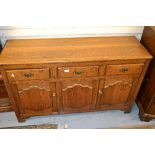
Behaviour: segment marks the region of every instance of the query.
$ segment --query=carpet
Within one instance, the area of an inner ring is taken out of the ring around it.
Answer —
[[[35,125],[21,126],[10,127],[0,128],[1,129],[57,129],[57,125],[55,124],[38,124],[40,125]]]
[[[155,125],[135,125],[134,126],[130,126],[118,127],[112,129],[155,129]]]

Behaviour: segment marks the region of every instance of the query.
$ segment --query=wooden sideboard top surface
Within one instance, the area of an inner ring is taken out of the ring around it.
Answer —
[[[8,40],[5,45],[4,49],[0,55],[0,65],[6,65],[27,64],[31,64],[50,63],[73,62],[98,61],[119,60],[142,59],[148,59],[153,58],[148,52],[139,42],[134,36],[126,36],[124,37],[101,37],[69,38],[65,38],[43,39],[24,39]]]

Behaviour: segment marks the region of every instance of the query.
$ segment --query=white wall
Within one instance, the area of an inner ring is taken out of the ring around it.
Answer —
[[[140,40],[143,30],[144,27],[142,26],[118,26],[114,27],[110,26],[90,26],[72,27],[13,27],[1,26],[0,29],[0,37],[2,44],[3,45],[4,45],[6,40],[9,39],[28,38],[42,38],[69,37],[74,37],[97,36],[130,36],[134,35],[135,36]]]

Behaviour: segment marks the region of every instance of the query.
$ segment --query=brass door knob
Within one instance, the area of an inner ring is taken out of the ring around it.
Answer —
[[[101,95],[103,94],[102,90],[98,90],[98,94]]]

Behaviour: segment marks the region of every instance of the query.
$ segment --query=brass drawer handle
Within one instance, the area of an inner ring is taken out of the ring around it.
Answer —
[[[128,68],[123,68],[119,70],[121,71],[120,72],[126,73],[127,71],[128,73]]]
[[[28,78],[32,77],[34,75],[31,73],[25,73],[24,76]]]
[[[74,73],[77,75],[80,75],[84,72],[80,71],[75,71]]]

